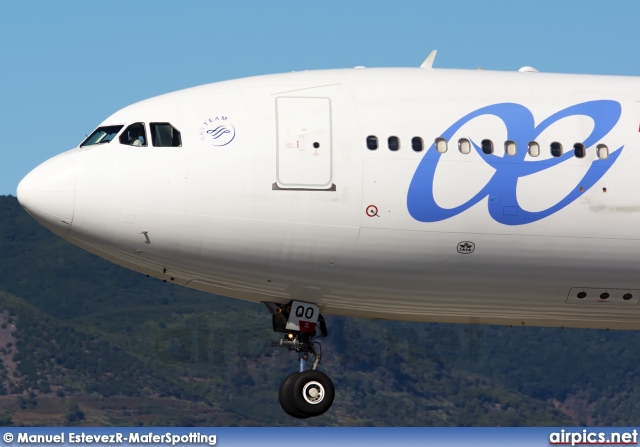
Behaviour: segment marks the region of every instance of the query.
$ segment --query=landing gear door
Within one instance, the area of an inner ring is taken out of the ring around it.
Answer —
[[[313,304],[294,301],[292,303],[288,321],[286,325],[286,330],[311,333],[315,332],[316,325],[320,314],[318,306]]]
[[[273,189],[296,189],[321,190],[330,188],[332,184],[332,167],[331,102],[329,98],[280,97],[276,99],[277,117],[277,155],[276,184]]]

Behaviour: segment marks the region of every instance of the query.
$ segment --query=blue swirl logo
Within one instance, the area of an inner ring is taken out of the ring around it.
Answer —
[[[483,188],[467,202],[454,208],[442,208],[434,200],[433,187],[436,169],[442,154],[435,149],[435,142],[426,152],[413,176],[407,195],[407,207],[411,216],[421,222],[436,222],[446,220],[463,212],[487,197],[498,199],[488,201],[488,212],[495,221],[505,225],[523,225],[543,219],[561,210],[573,202],[603,177],[620,155],[624,146],[613,152],[607,158],[594,160],[580,181],[567,195],[554,205],[544,210],[535,212],[524,210],[518,203],[516,189],[519,178],[531,175],[556,166],[574,156],[573,151],[568,151],[558,158],[535,161],[525,161],[527,150],[518,150],[516,155],[500,157],[492,154],[484,154],[476,143],[472,142],[475,150],[485,162],[495,169],[495,173]],[[518,148],[526,148],[528,143],[535,140],[546,129],[554,123],[564,118],[579,115],[593,118],[594,128],[583,142],[588,151],[614,128],[621,115],[621,106],[618,102],[610,100],[596,100],[573,105],[550,116],[536,126],[533,115],[529,109],[519,104],[505,103],[490,105],[476,110],[463,117],[447,129],[441,136],[448,141],[465,124],[475,118],[485,115],[493,115],[502,120],[507,129],[507,139],[515,142]]]
[[[219,115],[208,118],[201,123],[198,133],[200,142],[208,142],[213,146],[225,146],[231,143],[234,139],[236,135],[235,127],[231,123],[227,115]]]
[[[230,124],[221,124],[214,128],[206,131],[207,135],[214,141],[213,144],[215,146],[225,146],[233,141],[235,137],[235,128]]]

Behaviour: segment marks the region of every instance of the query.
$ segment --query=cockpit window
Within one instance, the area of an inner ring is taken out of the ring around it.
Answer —
[[[153,147],[178,147],[182,146],[181,141],[181,133],[169,123],[150,123],[150,128]]]
[[[91,145],[109,143],[117,134],[121,130],[123,126],[121,125],[115,125],[113,126],[108,126],[100,127],[93,132],[80,146],[81,147],[89,146]]]
[[[143,146],[147,146],[147,141],[144,123],[134,123],[127,127],[120,137],[119,139],[121,144],[126,145],[136,146],[138,147]]]

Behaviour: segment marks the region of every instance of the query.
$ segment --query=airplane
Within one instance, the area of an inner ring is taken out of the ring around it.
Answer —
[[[18,185],[18,200],[31,216],[56,234],[90,252],[148,276],[195,289],[265,304],[271,314],[273,330],[282,338],[273,344],[298,353],[297,368],[281,384],[278,397],[283,410],[296,419],[323,415],[334,402],[335,390],[330,378],[318,369],[321,358],[318,339],[329,334],[322,314],[422,322],[620,329],[640,329],[640,156],[638,152],[640,113],[640,77],[542,73],[529,66],[513,72],[433,69],[434,51],[419,68],[356,68],[297,72],[236,79],[182,90],[135,103],[111,115],[77,147],[49,159],[30,172]]]

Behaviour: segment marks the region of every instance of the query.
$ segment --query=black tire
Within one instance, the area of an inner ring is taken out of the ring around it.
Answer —
[[[293,397],[293,384],[295,380],[300,373],[296,372],[287,376],[280,386],[279,393],[279,401],[282,408],[286,413],[293,417],[300,419],[308,418],[309,417],[302,412],[297,409]]]
[[[324,414],[332,405],[335,395],[335,391],[333,383],[327,375],[317,370],[309,370],[297,374],[292,380],[293,384],[292,389],[294,408],[308,417],[314,417]]]

